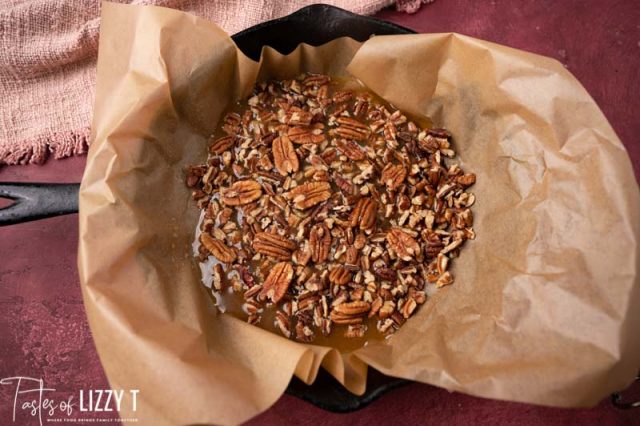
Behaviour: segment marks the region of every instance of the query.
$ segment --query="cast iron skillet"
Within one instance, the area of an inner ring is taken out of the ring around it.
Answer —
[[[258,60],[263,46],[270,46],[284,54],[290,53],[301,43],[320,45],[340,37],[347,36],[359,41],[365,41],[373,35],[406,34],[414,34],[412,30],[390,23],[354,14],[332,6],[316,4],[303,8],[288,16],[256,25],[231,37],[235,43],[251,59]],[[23,183],[0,183],[0,198],[8,198],[14,200],[14,204],[0,210],[0,226],[8,225],[77,212],[79,184]],[[363,396],[354,396],[322,369],[313,385],[309,386],[294,377],[287,388],[286,393],[298,397],[326,410],[337,412],[348,412],[362,408],[386,392],[410,382],[406,380],[388,377],[370,368],[368,376],[367,389]],[[640,403],[622,403],[620,394],[614,394],[611,401],[619,408],[639,407]]]

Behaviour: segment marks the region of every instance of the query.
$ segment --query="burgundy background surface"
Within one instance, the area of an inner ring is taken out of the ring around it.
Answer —
[[[562,62],[583,84],[598,103],[629,151],[637,177],[640,177],[640,72],[640,0],[552,1],[548,0],[494,1],[438,0],[411,17],[391,10],[380,12],[379,17],[424,32],[457,32],[556,58]],[[58,399],[77,393],[81,389],[109,388],[95,350],[84,312],[76,267],[77,243],[77,214],[0,228],[0,378],[20,375],[43,378],[47,386],[58,390],[53,396]],[[346,425],[446,423],[451,424],[571,424],[578,423],[608,425],[623,424],[640,424],[640,410],[622,411],[612,408],[607,399],[592,409],[560,409],[481,399],[442,390],[428,385],[412,384],[387,394],[363,410],[348,414],[328,413],[286,394],[271,409],[252,420],[249,424],[315,424]],[[0,181],[77,182],[81,179],[85,157],[49,162],[43,166],[0,167]],[[0,424],[11,424],[13,389],[0,385]],[[37,420],[19,415],[15,424],[37,424]],[[640,399],[639,384],[629,394]],[[114,418],[114,414],[93,414],[98,418]]]

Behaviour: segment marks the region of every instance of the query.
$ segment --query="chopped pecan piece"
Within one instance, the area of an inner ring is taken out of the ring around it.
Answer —
[[[281,175],[285,176],[290,173],[298,171],[299,167],[298,157],[297,156],[294,148],[290,140],[286,135],[273,140],[272,147],[275,166]]]
[[[296,187],[289,191],[286,195],[287,198],[293,201],[295,208],[302,210],[304,210],[327,200],[331,197],[331,188],[329,182],[311,182]]]
[[[315,338],[315,334],[312,328],[313,324],[313,314],[308,311],[299,311],[296,313],[297,321],[295,329],[296,333],[296,340],[304,342],[310,342]]]
[[[316,303],[320,300],[320,296],[312,292],[308,292],[299,295],[298,300],[298,310],[301,311],[315,309]]]
[[[371,306],[370,310],[368,314],[368,317],[372,317],[376,315],[382,307],[384,302],[383,298],[379,296],[375,298],[371,304]]]
[[[209,147],[209,153],[219,155],[228,150],[232,148],[235,144],[236,136],[230,135],[218,139],[214,141]]]
[[[233,262],[236,258],[236,254],[234,250],[226,245],[223,241],[216,239],[205,233],[201,233],[200,240],[204,246],[214,257],[220,261],[225,263],[229,263]]]
[[[241,116],[236,113],[228,113],[224,118],[222,129],[226,133],[233,136],[236,135],[241,124]]]
[[[286,338],[290,338],[291,334],[290,321],[287,315],[280,311],[276,311],[274,324],[277,328]]]
[[[433,136],[439,139],[448,140],[451,136],[451,134],[446,129],[438,128],[428,129],[428,135]]]
[[[314,263],[323,263],[328,257],[330,252],[332,239],[330,232],[324,224],[317,224],[312,227],[310,233],[309,242],[311,253],[311,257]]]
[[[402,308],[402,315],[403,315],[405,319],[407,319],[412,315],[415,310],[417,306],[416,302],[413,298],[409,298],[404,304]]]
[[[367,326],[366,325],[358,324],[354,325],[350,325],[348,326],[346,331],[345,332],[345,337],[350,338],[360,338],[364,336],[367,330]]]
[[[280,301],[287,291],[292,280],[294,272],[293,267],[290,262],[280,262],[275,265],[264,282],[259,296],[263,299],[267,298],[276,303]]]
[[[329,82],[331,78],[327,75],[317,74],[311,74],[303,80],[302,84],[305,86],[321,86]]]
[[[287,238],[280,235],[266,232],[260,232],[255,235],[252,247],[256,252],[282,260],[287,260],[291,259],[292,253],[297,248],[296,244]]]
[[[285,114],[284,119],[284,123],[291,125],[301,125],[306,126],[310,125],[314,115],[310,112],[298,109],[298,110],[289,111]]]
[[[236,206],[250,203],[258,199],[262,194],[262,187],[258,182],[251,180],[242,180],[236,182],[229,187],[221,190],[221,198],[225,205],[232,206]]]
[[[436,286],[439,287],[437,288],[452,284],[454,281],[453,275],[448,271],[444,272],[440,277],[439,276],[436,282]]]
[[[384,302],[382,306],[379,310],[378,312],[378,316],[382,319],[388,318],[389,317],[394,313],[395,309],[396,306],[394,302],[390,300]]]
[[[472,173],[468,173],[457,177],[456,182],[465,188],[469,187],[475,184],[476,179],[476,175]]]
[[[254,298],[254,296],[258,295],[262,289],[262,285],[254,285],[254,286],[250,288],[246,291],[245,292],[243,296],[244,299],[247,300]]]
[[[347,196],[351,195],[352,196],[358,194],[358,186],[343,178],[336,173],[334,173],[332,177],[335,183],[342,192]]]
[[[436,139],[436,138],[431,135],[427,135],[425,138],[421,139],[418,140],[418,146],[424,151],[431,154],[435,153],[440,147],[440,145]]]
[[[397,129],[394,123],[390,121],[388,121],[384,126],[384,130],[383,132],[384,136],[387,141],[394,141],[395,143],[397,136]]]
[[[427,232],[423,232],[422,235],[423,240],[426,242],[425,249],[425,254],[427,258],[433,258],[437,257],[440,252],[444,249],[444,245],[437,234],[432,231]]]
[[[296,340],[303,342],[310,342],[314,340],[315,334],[313,330],[310,325],[302,322],[298,321],[295,328],[296,334]]]

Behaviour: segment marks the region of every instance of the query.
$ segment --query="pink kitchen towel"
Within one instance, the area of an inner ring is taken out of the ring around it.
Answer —
[[[87,148],[94,93],[94,84],[100,22],[100,2],[96,0],[6,0],[0,4],[0,90],[2,98],[0,105],[0,164],[42,163],[50,154],[58,158],[84,153]],[[125,3],[156,5],[187,11],[215,22],[231,34],[262,21],[284,16],[308,4],[317,3],[312,0],[131,0],[118,0]],[[332,0],[327,3],[361,14],[371,14],[396,2],[395,0]],[[410,13],[416,11],[425,0],[397,0],[397,7]]]

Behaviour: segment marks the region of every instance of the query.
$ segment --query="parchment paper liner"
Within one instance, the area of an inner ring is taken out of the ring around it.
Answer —
[[[367,364],[385,373],[479,396],[558,406],[588,406],[629,383],[639,367],[640,345],[637,280],[639,196],[627,153],[593,100],[571,74],[554,60],[455,34],[431,34],[376,37],[362,44],[343,38],[318,48],[303,45],[286,57],[266,48],[260,65],[246,59],[218,26],[187,14],[169,9],[104,3],[92,141],[81,189],[79,267],[86,308],[97,348],[112,387],[140,389],[137,412],[122,412],[123,417],[137,417],[144,424],[239,423],[266,409],[282,394],[293,374],[312,384],[320,364],[355,394],[364,391]],[[462,167],[477,174],[475,216],[477,239],[466,246],[454,267],[455,285],[438,292],[390,341],[371,345],[346,355],[329,348],[296,343],[216,312],[204,292],[189,249],[198,215],[183,180],[183,166],[205,160],[207,139],[227,105],[248,94],[256,79],[291,77],[304,71],[343,75],[348,71],[378,94],[406,112],[425,115],[452,131]]]

